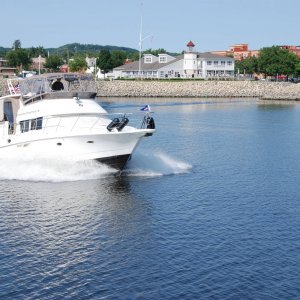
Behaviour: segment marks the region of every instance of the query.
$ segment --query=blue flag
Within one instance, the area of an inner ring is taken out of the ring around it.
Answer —
[[[143,111],[151,111],[150,106],[149,105],[145,105],[144,107],[139,110]]]

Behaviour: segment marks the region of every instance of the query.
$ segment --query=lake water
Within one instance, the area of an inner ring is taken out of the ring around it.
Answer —
[[[0,184],[0,299],[300,299],[300,103],[271,103],[245,99],[219,100],[182,99],[183,105],[177,99],[132,99],[124,101],[111,99],[103,104],[108,111],[138,112],[132,115],[132,121],[140,115],[139,108],[148,103],[154,112],[157,129],[156,134],[142,142],[121,177],[115,177],[105,168],[92,164],[75,166],[68,163],[33,160],[25,163],[1,161]]]

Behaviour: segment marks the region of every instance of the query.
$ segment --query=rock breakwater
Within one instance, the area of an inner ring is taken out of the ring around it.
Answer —
[[[103,97],[224,97],[228,98],[237,97],[251,97],[269,99],[273,99],[300,100],[300,84],[296,84],[283,82],[253,81],[182,81],[178,82],[174,81],[119,81],[98,81],[97,84],[98,96]]]
[[[97,95],[100,97],[183,97],[215,98],[222,97],[226,98],[243,97],[250,97],[277,100],[300,100],[300,84],[289,83],[285,82],[251,81],[166,81],[127,81],[116,80],[112,81],[97,81]],[[6,79],[0,79],[0,96],[5,94],[6,86]]]

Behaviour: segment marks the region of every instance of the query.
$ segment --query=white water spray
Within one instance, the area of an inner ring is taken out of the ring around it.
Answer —
[[[24,157],[18,160],[14,159],[0,159],[0,180],[13,180],[36,181],[56,182],[73,181],[100,179],[118,174],[118,171],[95,161],[77,162],[70,160],[65,160],[59,159],[38,157],[25,159]],[[192,167],[190,164],[177,160],[166,154],[159,151],[155,153],[136,152],[128,164],[126,169],[123,171],[122,176],[131,176],[150,177],[184,173],[188,172]]]
[[[125,174],[131,176],[144,176],[149,177],[169,175],[176,174],[180,174],[189,172],[192,167],[189,163],[183,162],[168,155],[160,151],[154,153],[136,152],[132,159],[128,164],[126,171],[125,169]]]
[[[59,182],[68,181],[89,180],[109,176],[117,172],[115,170],[94,161],[80,162],[61,160],[36,158],[29,160],[8,160],[10,159],[0,160],[0,180],[15,180],[36,181]]]

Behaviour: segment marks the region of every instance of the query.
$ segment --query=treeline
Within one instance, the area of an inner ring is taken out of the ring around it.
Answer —
[[[34,55],[38,51],[42,56],[46,57],[46,55],[51,54],[56,54],[62,56],[67,56],[67,52],[71,56],[77,53],[86,53],[92,55],[104,49],[111,51],[120,50],[129,53],[137,53],[138,50],[131,48],[127,47],[123,47],[108,45],[103,46],[101,45],[88,44],[72,43],[73,44],[68,44],[61,46],[57,48],[51,48],[37,47],[25,48]],[[12,46],[12,48],[0,47],[0,57],[4,57],[12,50],[17,48],[21,48],[21,40],[15,40]]]
[[[91,44],[84,45],[77,43],[69,44],[56,48],[51,48],[45,49],[43,46],[27,48],[22,48],[20,40],[15,40],[11,49],[0,47],[0,57],[5,57],[8,61],[8,66],[14,67],[19,71],[29,69],[32,62],[32,58],[38,57],[40,56],[46,58],[46,62],[43,66],[48,70],[54,72],[59,70],[60,66],[64,64],[68,64],[71,71],[79,71],[87,69],[86,57],[96,58],[96,66],[104,73],[106,73],[114,68],[124,64],[126,60],[134,61],[139,59],[139,52],[134,49],[125,47],[93,45]],[[159,49],[155,50],[149,49],[144,51],[156,55],[160,53],[166,53],[166,49]]]
[[[298,56],[294,53],[288,50],[289,49],[284,49],[278,46],[274,46],[270,47],[266,47],[261,49],[258,57],[251,57],[235,62],[235,72],[238,74],[264,74],[265,77],[270,76],[274,76],[274,77],[282,75],[289,77],[296,77],[300,76],[300,60]]]
[[[89,44],[87,45],[76,43],[65,45],[55,49],[46,49],[42,46],[23,49],[20,40],[15,40],[11,49],[0,47],[0,57],[5,57],[8,61],[8,66],[15,67],[18,71],[23,70],[28,70],[32,62],[32,58],[40,56],[46,58],[46,62],[43,66],[48,70],[54,72],[59,70],[60,66],[64,64],[68,64],[71,71],[80,71],[87,69],[86,57],[96,58],[96,66],[104,73],[106,73],[114,68],[124,64],[125,60],[134,61],[139,60],[139,52],[131,48],[112,46],[102,46]],[[235,61],[235,74],[248,74],[252,75],[259,74],[263,74],[266,76],[273,76],[284,75],[288,77],[300,77],[300,60],[298,56],[287,49],[284,49],[278,46],[266,47],[261,49],[258,57],[250,57],[239,61]],[[150,53],[154,55],[161,53],[168,53],[165,49],[160,48],[156,50],[150,49],[143,51],[145,53]]]

